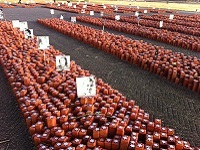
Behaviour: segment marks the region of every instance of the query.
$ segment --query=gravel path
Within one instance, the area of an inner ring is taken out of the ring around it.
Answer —
[[[36,18],[41,18],[52,17],[49,13],[49,9],[41,8],[28,9],[20,8],[16,8],[12,9],[3,9],[7,20],[18,19],[21,21],[28,21],[29,27],[34,29],[34,35],[50,35],[50,44],[61,51],[66,54],[70,54],[71,59],[75,60],[77,64],[81,65],[84,69],[88,69],[93,74],[101,78],[105,81],[128,97],[128,99],[136,99],[136,104],[149,113],[152,119],[157,118],[162,119],[164,125],[168,127],[176,129],[176,134],[180,136],[182,139],[187,140],[194,146],[200,146],[200,94],[194,93],[183,87],[175,84],[161,77],[141,69],[104,52],[91,47],[85,44],[44,26],[36,23]],[[0,95],[1,105],[0,114],[1,122],[0,130],[1,140],[10,139],[10,149],[29,150],[34,147],[28,133],[22,116],[18,108],[17,103],[1,67],[0,69]],[[161,45],[167,48],[176,51],[181,51],[185,54],[199,57],[199,54],[192,51],[185,50],[176,47],[130,35],[124,34],[126,36],[136,39],[142,39],[157,45]],[[70,16],[75,14],[59,11],[55,11],[55,16],[58,17],[62,14],[64,15],[65,19],[69,19]],[[116,34],[120,34],[119,32],[111,31]],[[6,146],[6,144],[2,144],[1,146]]]

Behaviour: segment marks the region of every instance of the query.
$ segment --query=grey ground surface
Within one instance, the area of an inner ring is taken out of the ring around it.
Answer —
[[[51,17],[49,9],[39,8],[30,9],[19,8],[3,9],[7,20],[19,19],[21,21],[28,21],[29,28],[34,28],[34,35],[46,35],[50,36],[50,44],[59,50],[66,54],[70,54],[71,58],[76,61],[76,63],[82,66],[82,68],[90,70],[91,73],[102,79],[113,87],[117,89],[130,99],[136,100],[136,104],[138,105],[147,112],[150,113],[151,119],[158,118],[162,119],[164,125],[175,129],[177,135],[179,135],[183,140],[187,140],[194,146],[200,146],[200,94],[192,92],[186,88],[177,85],[161,77],[141,69],[104,52],[94,48],[85,44],[44,26],[36,23],[36,18],[42,18]],[[0,140],[10,139],[10,144],[8,149],[15,150],[30,150],[34,148],[26,126],[18,106],[14,95],[5,77],[2,67],[0,67],[0,119]],[[192,51],[186,50],[169,45],[138,37],[113,31],[107,30],[116,34],[122,34],[133,39],[142,39],[153,44],[164,46],[167,49],[171,49],[174,51],[180,51],[187,55],[191,55],[200,57],[200,54]],[[62,13],[67,21],[70,16],[75,16],[76,14],[69,13],[61,11],[55,11],[55,17],[59,17]],[[6,143],[0,144],[0,148],[6,148]]]

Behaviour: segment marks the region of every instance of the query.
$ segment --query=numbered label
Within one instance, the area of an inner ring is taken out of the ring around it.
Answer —
[[[37,36],[38,49],[42,49],[41,50],[45,49],[49,49],[49,45],[50,47],[49,42],[49,36]]]
[[[77,95],[79,98],[84,97],[88,97],[97,95],[96,94],[96,84],[95,77],[93,76],[89,76],[91,77],[84,77],[76,78],[77,94]]]
[[[56,71],[69,71],[70,69],[70,56],[69,55],[61,56],[63,55],[59,56],[56,56]]]

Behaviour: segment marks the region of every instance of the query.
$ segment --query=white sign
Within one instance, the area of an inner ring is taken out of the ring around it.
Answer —
[[[76,17],[71,17],[71,22],[75,23],[76,21]]]
[[[3,19],[4,18],[3,14],[3,10],[1,8],[0,11],[0,19]]]
[[[174,16],[174,14],[170,14],[169,19],[172,20],[173,20]]]
[[[137,17],[139,16],[139,12],[136,11],[135,14],[136,18]]]
[[[144,13],[147,13],[147,10],[144,10]]]
[[[38,49],[49,49],[49,36],[37,36]]]
[[[160,21],[159,27],[162,28],[163,26],[163,21]]]
[[[64,5],[64,2],[62,2],[62,5]]]
[[[82,14],[85,13],[85,9],[82,9],[81,12]]]
[[[72,5],[72,3],[68,3],[68,6],[71,7]]]
[[[60,18],[62,21],[64,19],[63,15],[61,15]]]
[[[139,9],[139,6],[137,6],[137,9]]]
[[[87,5],[83,5],[83,8],[87,8]]]
[[[76,78],[77,94],[78,98],[83,97],[95,96],[96,94],[96,84],[95,77],[93,76],[89,76],[91,77],[84,77]]]
[[[68,55],[64,56],[56,56],[56,71],[70,71],[70,56]]]
[[[54,15],[52,14],[54,14],[54,9],[50,9],[50,14]]]
[[[100,16],[103,16],[105,14],[102,12],[100,12]]]
[[[26,39],[32,39],[33,37],[33,29],[25,29],[24,31],[24,35]]]
[[[106,9],[106,6],[104,4],[103,8]]]
[[[14,28],[20,28],[20,25],[19,20],[12,20],[13,29]]]
[[[58,4],[58,8],[60,6],[59,2]]]
[[[90,15],[93,16],[94,15],[94,11],[90,11]]]
[[[28,29],[28,23],[26,22],[19,22],[20,24],[20,31],[25,31],[23,30]]]
[[[73,5],[73,8],[76,9],[76,5]]]
[[[120,20],[120,15],[116,15],[115,18],[115,20]]]

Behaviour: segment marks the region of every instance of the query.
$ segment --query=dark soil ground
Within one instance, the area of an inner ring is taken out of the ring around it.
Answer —
[[[21,8],[3,9],[7,20],[12,20],[17,19],[21,21],[28,21],[29,28],[34,28],[34,35],[48,35],[50,38],[50,44],[59,50],[66,54],[70,54],[71,59],[75,60],[77,64],[81,65],[84,69],[88,69],[93,74],[102,79],[113,87],[117,89],[129,98],[136,100],[136,104],[149,113],[152,119],[156,118],[160,118],[165,126],[175,129],[177,135],[179,135],[182,139],[190,142],[192,146],[200,146],[200,94],[191,91],[181,86],[175,84],[161,77],[141,69],[104,52],[94,48],[60,33],[44,26],[36,23],[36,18],[44,18],[51,17],[49,9],[43,8],[32,8],[28,9]],[[0,145],[0,149],[6,149],[7,145],[9,150],[29,150],[34,149],[34,146],[28,132],[25,122],[19,109],[14,95],[8,83],[2,68],[0,67],[0,137],[0,141],[7,139],[11,141]],[[106,30],[118,34],[122,34],[133,39],[142,39],[153,44],[164,46],[167,49],[171,49],[174,51],[179,51],[185,54],[200,57],[199,53],[179,48],[166,44],[122,33]],[[55,11],[54,17],[59,17],[62,13],[67,21],[71,15],[75,16],[75,14],[70,13],[66,13],[62,11]],[[100,29],[100,27],[95,27]]]

